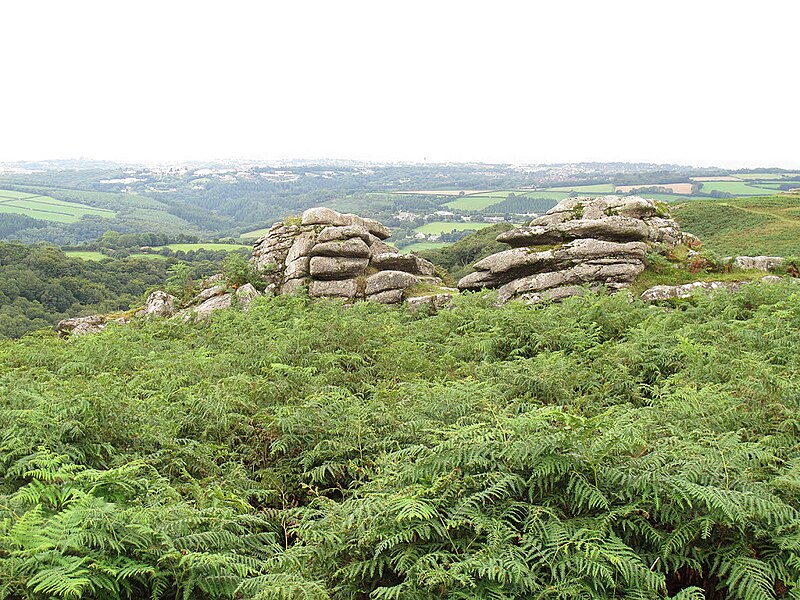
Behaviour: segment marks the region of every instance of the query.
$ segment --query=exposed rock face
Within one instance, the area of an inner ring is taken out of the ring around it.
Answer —
[[[174,314],[176,306],[176,298],[161,290],[158,290],[151,293],[146,300],[144,308],[136,313],[136,317],[167,317]]]
[[[783,261],[783,257],[765,256],[737,256],[732,260],[732,264],[736,269],[751,270],[771,271],[779,266]]]
[[[499,235],[496,240],[509,244],[513,248],[485,258],[474,265],[475,271],[460,280],[457,286],[463,290],[474,290],[486,287],[499,289],[500,302],[518,299],[533,302],[549,299],[558,299],[584,292],[583,286],[596,288],[602,285],[614,291],[626,287],[645,269],[648,244],[659,244],[669,247],[697,240],[694,236],[682,232],[676,222],[662,215],[662,210],[652,201],[637,197],[606,196],[595,198],[586,197],[565,199],[544,215],[532,221],[529,225],[509,230]]]
[[[291,294],[307,287],[309,296],[338,298],[347,300],[368,299],[383,303],[401,303],[409,293],[410,289],[422,283],[441,286],[443,282],[434,276],[435,268],[430,262],[415,256],[402,254],[395,248],[383,242],[392,232],[376,220],[336,212],[328,208],[313,208],[304,212],[299,223],[276,223],[267,234],[255,243],[251,262],[263,272],[274,294]]]
[[[93,316],[80,317],[65,319],[59,322],[56,326],[56,330],[62,337],[84,335],[90,333],[96,333],[103,330],[106,326],[107,322],[107,318],[102,315],[91,315]]]
[[[665,285],[659,285],[648,289],[640,295],[643,301],[650,302],[655,302],[673,299],[683,299],[688,298],[697,293],[701,293],[708,294],[716,290],[723,289],[730,291],[736,291],[746,285],[755,281],[708,281],[706,282],[694,282],[686,284],[673,286]],[[785,281],[797,283],[800,279],[792,278],[787,279],[774,275],[767,275],[756,281],[767,284],[776,284]]]

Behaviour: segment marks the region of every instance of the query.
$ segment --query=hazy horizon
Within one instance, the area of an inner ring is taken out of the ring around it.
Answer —
[[[800,7],[787,3],[761,8],[714,1],[697,4],[681,1],[665,6],[626,1],[537,6],[507,2],[491,7],[471,2],[405,3],[400,7],[364,2],[264,5],[173,2],[104,3],[91,0],[78,5],[53,2],[8,5],[5,12],[11,26],[0,40],[10,92],[0,97],[1,162],[38,161],[84,157],[125,163],[154,164],[218,161],[350,160],[364,162],[526,164],[601,162],[673,164],[732,169],[774,167],[800,170],[800,127],[791,98],[795,31]]]

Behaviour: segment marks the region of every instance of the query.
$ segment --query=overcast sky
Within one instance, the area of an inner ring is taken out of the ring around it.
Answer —
[[[637,161],[726,166],[800,166],[799,2],[677,1],[401,1],[250,2],[110,1],[4,2],[0,10],[4,29],[0,39],[0,161],[79,157],[147,162],[224,158],[335,158],[386,161],[465,161],[539,163],[589,161]]]

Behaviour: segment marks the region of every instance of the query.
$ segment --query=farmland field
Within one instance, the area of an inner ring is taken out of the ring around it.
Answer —
[[[400,249],[400,253],[406,253],[417,252],[421,250],[436,249],[451,245],[446,242],[415,242]]]
[[[79,258],[85,260],[95,261],[99,261],[107,259],[110,259],[110,257],[106,256],[99,252],[95,251],[65,251],[66,256],[74,258]]]
[[[422,195],[445,196],[457,196],[460,194],[470,195],[485,194],[491,192],[491,190],[414,190],[412,191],[403,191],[393,192],[394,194],[407,195]]]
[[[524,198],[537,200],[553,200],[555,203],[569,196],[571,192],[560,190],[549,191],[529,191],[525,190],[509,191],[506,190],[465,197],[446,203],[445,206],[451,209],[473,211],[480,211],[505,201],[513,193],[517,199]]]
[[[168,258],[159,254],[139,253],[131,254],[127,258],[143,259],[152,260],[165,260]]]
[[[458,231],[477,230],[492,225],[492,223],[470,222],[431,222],[414,229],[418,232],[428,234],[437,234],[448,233],[454,230]]]
[[[154,250],[158,250],[162,248],[167,248],[175,252],[181,251],[188,252],[201,249],[206,250],[221,251],[234,251],[249,248],[249,245],[245,245],[221,243],[216,243],[201,242],[197,243],[177,243],[159,247],[155,247]]]
[[[259,238],[265,235],[269,232],[270,228],[269,227],[246,232],[239,235],[239,237],[243,239],[254,240]]]
[[[610,184],[597,184],[573,186],[565,186],[546,188],[546,191],[573,192],[580,194],[601,194],[606,193],[610,194],[614,192],[614,185],[609,183]]]
[[[771,180],[792,179],[800,177],[800,173],[749,173],[745,174],[737,174],[738,179],[751,180]]]
[[[629,193],[634,192],[639,189],[656,187],[669,189],[674,194],[690,195],[692,192],[692,183],[674,183],[670,184],[646,184],[622,186],[616,186],[616,192]]]
[[[733,194],[739,196],[747,196],[768,195],[772,192],[763,188],[759,188],[755,183],[751,184],[744,182],[727,182],[707,182],[702,184],[701,193],[707,194],[713,191]]]
[[[0,190],[0,213],[9,213],[25,215],[37,219],[65,223],[74,223],[85,215],[90,215],[113,218],[115,213],[109,210],[61,200],[48,196],[8,190]]]
[[[709,196],[689,196],[673,194],[644,193],[640,196],[647,199],[652,199],[670,203],[674,203],[690,201],[715,200],[714,198]]]
[[[475,211],[479,211],[504,200],[508,196],[506,195],[492,195],[466,196],[444,204],[445,207],[456,210]]]

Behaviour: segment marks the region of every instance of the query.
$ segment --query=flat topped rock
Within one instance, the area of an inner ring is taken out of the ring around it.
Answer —
[[[650,230],[645,222],[639,219],[615,215],[603,218],[569,220],[551,224],[520,227],[506,231],[497,236],[497,241],[508,244],[514,247],[555,244],[570,240],[584,238],[592,238],[600,240],[621,242],[646,240],[650,234]]]
[[[305,226],[314,225],[324,225],[341,227],[350,226],[360,226],[365,228],[371,234],[382,240],[390,237],[391,232],[387,227],[376,220],[367,218],[363,218],[356,215],[345,213],[339,213],[329,208],[323,207],[318,207],[306,210],[301,217],[301,224]]]

